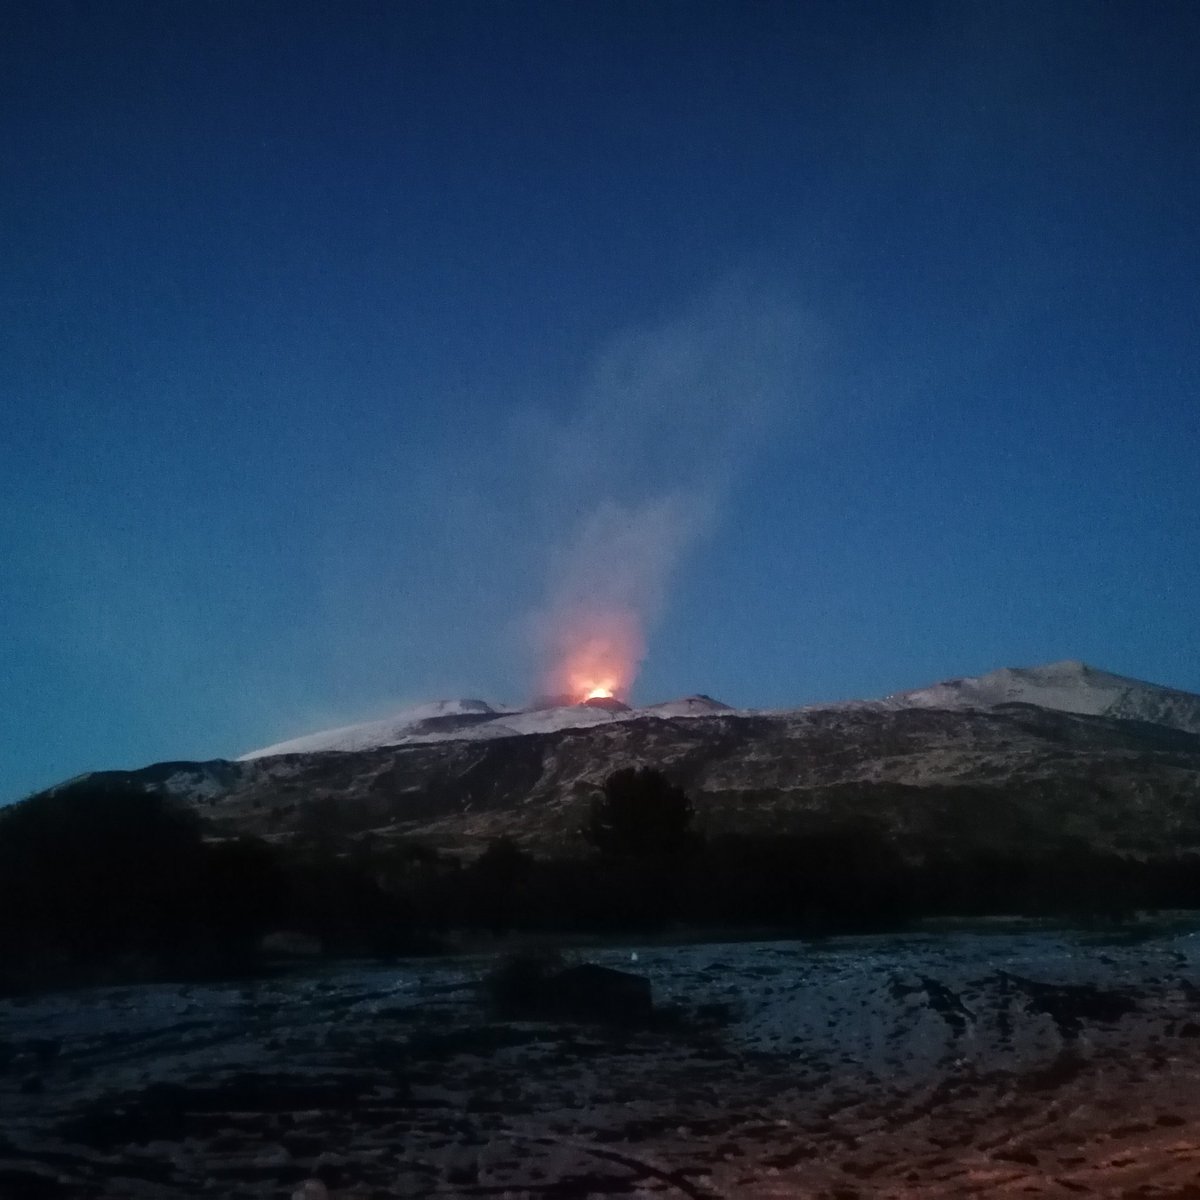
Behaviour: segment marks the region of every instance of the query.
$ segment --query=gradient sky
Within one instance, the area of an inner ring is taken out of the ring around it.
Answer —
[[[88,769],[221,756],[428,698],[463,695],[518,702],[538,687],[538,614],[588,589],[613,589],[645,614],[649,648],[633,696],[643,702],[701,690],[738,705],[773,706],[880,694],[952,676],[1067,657],[1200,692],[1200,4],[1186,3],[771,3],[591,3],[9,0],[0,19],[0,800]]]

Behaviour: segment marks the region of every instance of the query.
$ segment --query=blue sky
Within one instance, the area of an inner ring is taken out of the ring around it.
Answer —
[[[560,615],[594,603],[632,611],[645,643],[633,698],[649,701],[702,689],[741,706],[869,696],[954,675],[1068,657],[1200,692],[1200,222],[1200,10],[1192,3],[305,3],[140,3],[39,0],[0,12],[0,608],[0,800],[88,769],[222,755],[440,695],[520,701],[541,687]]]

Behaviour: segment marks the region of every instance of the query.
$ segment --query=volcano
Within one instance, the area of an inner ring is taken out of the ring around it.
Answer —
[[[573,846],[588,805],[608,775],[622,766],[656,766],[688,790],[704,830],[790,831],[849,821],[869,824],[914,854],[967,842],[991,848],[1075,838],[1099,848],[1142,854],[1200,851],[1200,696],[1099,670],[1075,660],[954,679],[877,699],[784,710],[737,709],[703,693],[637,708],[609,697],[517,709],[477,699],[445,700],[404,709],[382,720],[320,731],[250,751],[236,761],[176,761],[109,775],[166,790],[194,807],[215,836],[251,834],[284,841],[304,827],[311,802],[338,802],[346,833],[423,840],[448,849],[470,849],[503,835],[546,853]]]
[[[239,762],[282,755],[361,751],[445,740],[492,738],[551,733],[601,724],[609,721],[668,720],[691,718],[764,719],[783,720],[803,714],[906,710],[995,711],[1019,704],[1064,713],[1146,722],[1200,735],[1200,695],[1113,674],[1072,659],[1029,668],[1005,668],[977,677],[956,678],[875,700],[854,701],[789,710],[738,709],[702,693],[636,708],[611,695],[578,700],[568,696],[543,697],[526,708],[493,705],[478,699],[441,700],[403,709],[385,719],[311,733],[242,754]]]

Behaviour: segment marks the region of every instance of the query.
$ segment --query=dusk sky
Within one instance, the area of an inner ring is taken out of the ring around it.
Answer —
[[[632,614],[638,703],[701,691],[742,707],[870,697],[952,676],[1066,658],[1200,692],[1200,3],[1101,3],[456,2],[11,0],[0,11],[0,801],[90,769],[233,755],[273,741],[444,696],[522,702],[546,686],[563,627],[582,609]]]

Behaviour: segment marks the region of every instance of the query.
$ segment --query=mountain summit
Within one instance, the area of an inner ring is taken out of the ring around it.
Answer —
[[[949,709],[990,708],[1006,704],[1028,704],[1063,712],[1144,721],[1200,734],[1200,696],[1100,670],[1077,660],[1065,660],[1027,668],[1005,668],[977,677],[951,679],[924,688],[893,694],[884,701],[891,706]]]

